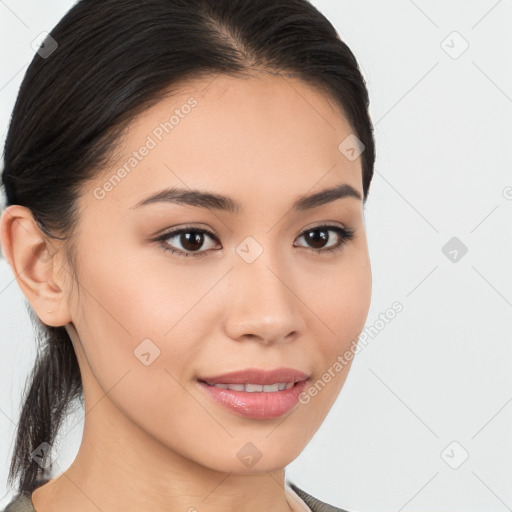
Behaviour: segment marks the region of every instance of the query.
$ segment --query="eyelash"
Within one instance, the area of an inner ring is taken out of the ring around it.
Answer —
[[[170,238],[173,238],[183,233],[190,233],[190,232],[207,234],[216,241],[219,242],[218,238],[213,232],[205,228],[190,227],[186,227],[165,233],[152,241],[158,242],[164,251],[169,251],[173,254],[176,253],[180,256],[189,257],[187,256],[200,257],[206,255],[208,251],[186,252],[169,246],[165,241]],[[340,241],[335,245],[326,249],[310,249],[315,253],[319,254],[329,253],[333,253],[341,250],[347,242],[353,239],[354,235],[354,230],[333,225],[320,225],[306,230],[299,235],[299,237],[313,231],[334,231],[339,235]]]

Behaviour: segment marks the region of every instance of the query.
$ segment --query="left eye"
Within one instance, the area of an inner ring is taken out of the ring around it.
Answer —
[[[193,256],[203,256],[207,254],[206,250],[202,251],[198,251],[204,243],[205,235],[219,243],[218,237],[210,230],[203,228],[196,228],[186,227],[180,229],[165,233],[154,240],[155,242],[159,242],[164,251],[170,251],[184,257]],[[298,239],[304,237],[308,242],[314,246],[312,249],[314,253],[323,253],[341,250],[346,243],[354,237],[354,230],[332,225],[324,225],[308,229],[299,235]],[[326,242],[330,240],[329,232],[335,232],[339,240],[334,245],[318,248],[318,245],[322,246]],[[167,241],[177,237],[181,245],[181,249],[177,249],[170,245]]]

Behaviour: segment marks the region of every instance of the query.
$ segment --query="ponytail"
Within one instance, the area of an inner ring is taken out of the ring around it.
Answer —
[[[43,325],[29,307],[33,323],[38,326],[38,337],[42,342],[38,348],[35,364],[28,377],[22,399],[22,406],[16,432],[14,451],[9,471],[7,485],[12,488],[15,480],[18,484],[15,492],[30,493],[49,479],[52,467],[51,460],[56,436],[73,400],[82,397],[82,383],[78,363],[71,340],[64,327],[56,327]]]

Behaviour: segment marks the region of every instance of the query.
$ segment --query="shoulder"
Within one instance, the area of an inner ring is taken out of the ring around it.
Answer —
[[[13,498],[1,512],[36,512],[34,508],[29,494],[25,493],[20,493],[13,497]]]
[[[314,497],[292,483],[288,481],[288,484],[291,488],[306,504],[310,508],[312,512],[349,512],[344,509],[338,508],[332,505],[326,503]]]

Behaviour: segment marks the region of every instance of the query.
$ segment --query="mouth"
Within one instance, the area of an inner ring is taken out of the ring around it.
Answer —
[[[298,403],[298,397],[306,387],[310,377],[303,372],[288,368],[279,368],[270,371],[251,369],[224,374],[213,377],[199,378],[197,380],[200,387],[215,403],[238,415],[253,419],[271,419],[276,418],[291,410]]]

